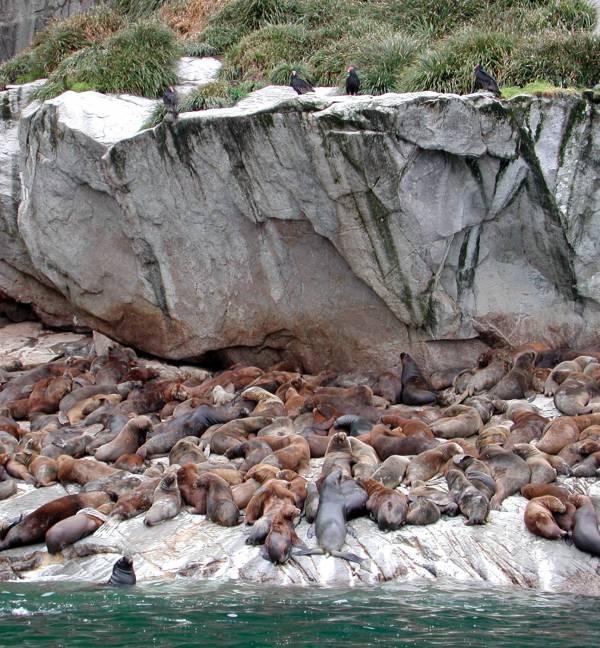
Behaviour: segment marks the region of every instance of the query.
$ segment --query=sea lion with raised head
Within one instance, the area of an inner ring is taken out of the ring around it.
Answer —
[[[94,454],[95,458],[100,461],[113,462],[124,454],[132,454],[136,452],[140,446],[144,444],[148,432],[152,430],[152,423],[149,417],[145,416],[137,416],[128,421],[116,437],[108,443],[97,448]]]
[[[359,479],[359,484],[366,490],[368,497],[366,508],[372,519],[377,522],[378,526],[381,531],[389,531],[398,529],[405,524],[408,507],[408,498],[402,493],[393,489],[387,488],[380,483],[372,479]]]
[[[197,487],[206,489],[206,512],[207,518],[213,522],[222,526],[236,526],[239,522],[239,510],[235,503],[229,484],[223,479],[217,475],[206,472],[199,476],[196,483]]]
[[[144,524],[148,526],[154,526],[161,522],[175,517],[181,509],[181,496],[178,485],[177,474],[178,466],[171,466],[165,473],[155,490],[151,506],[144,518]]]
[[[525,351],[516,358],[513,368],[488,392],[490,396],[504,400],[517,399],[526,398],[534,393],[532,389],[533,374],[535,357],[535,351]]]
[[[343,477],[352,478],[352,467],[353,463],[352,448],[350,441],[345,432],[340,431],[330,436],[325,456],[325,460],[322,466],[320,480],[324,479],[328,473],[337,468],[341,470]]]
[[[134,571],[132,558],[128,556],[124,556],[118,560],[113,567],[111,576],[106,585],[118,586],[127,585],[136,585],[136,576]]]

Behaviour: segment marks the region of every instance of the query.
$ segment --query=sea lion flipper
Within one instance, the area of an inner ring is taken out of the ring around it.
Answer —
[[[301,556],[320,555],[324,555],[325,552],[320,548],[317,547],[313,548],[306,547],[298,548],[293,551],[293,556]]]
[[[331,555],[348,561],[357,563],[362,565],[363,559],[352,553],[348,552],[332,551]]]

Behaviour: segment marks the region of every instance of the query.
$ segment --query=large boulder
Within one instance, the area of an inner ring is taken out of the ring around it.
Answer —
[[[558,345],[593,343],[599,321],[600,283],[597,268],[596,226],[600,211],[598,106],[593,97],[518,98],[502,103],[486,95],[392,94],[376,97],[295,96],[290,88],[267,88],[233,108],[180,115],[179,121],[137,133],[147,114],[129,99],[73,92],[25,111],[20,124],[20,169],[23,186],[17,228],[7,250],[26,248],[31,268],[0,261],[0,287],[16,299],[35,302],[42,314],[91,326],[119,340],[162,357],[269,362],[292,355],[312,371],[323,367],[376,369],[394,363],[400,350],[409,350],[431,366],[458,364],[474,358],[487,343],[501,341],[517,344],[539,338]]]

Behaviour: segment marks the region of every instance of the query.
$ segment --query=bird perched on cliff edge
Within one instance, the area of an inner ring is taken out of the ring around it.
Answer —
[[[474,68],[474,72],[476,84],[485,90],[491,92],[498,97],[502,94],[501,93],[497,84],[494,78],[485,71],[479,63]]]
[[[360,89],[360,80],[353,66],[349,66],[347,70],[346,83],[346,93],[349,95],[357,95]]]
[[[290,86],[295,90],[298,95],[303,94],[311,92],[315,92],[313,86],[308,82],[300,77],[294,69],[291,74],[291,81]]]
[[[176,122],[178,115],[178,95],[173,85],[169,85],[163,96],[163,103],[166,109],[167,113],[171,121]]]

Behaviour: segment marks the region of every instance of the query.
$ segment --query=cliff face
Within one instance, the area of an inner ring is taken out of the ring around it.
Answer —
[[[19,166],[23,189],[17,218],[12,207],[2,207],[4,250],[0,259],[0,287],[15,298],[32,302],[53,322],[88,324],[113,337],[157,355],[176,359],[212,353],[230,359],[265,363],[293,355],[312,370],[325,366],[379,368],[395,363],[398,351],[410,349],[431,366],[465,363],[491,341],[504,340],[516,344],[539,338],[558,345],[594,342],[600,317],[600,278],[597,261],[597,222],[600,218],[600,150],[597,106],[591,97],[521,98],[501,103],[484,95],[460,96],[429,93],[372,97],[296,96],[288,88],[267,88],[234,108],[181,115],[178,123],[136,133],[150,106],[130,99],[70,92],[40,106],[31,106],[20,120]]]
[[[65,18],[100,4],[106,3],[106,0],[0,0],[0,62],[10,58],[31,44],[36,33],[41,29],[53,18]]]

